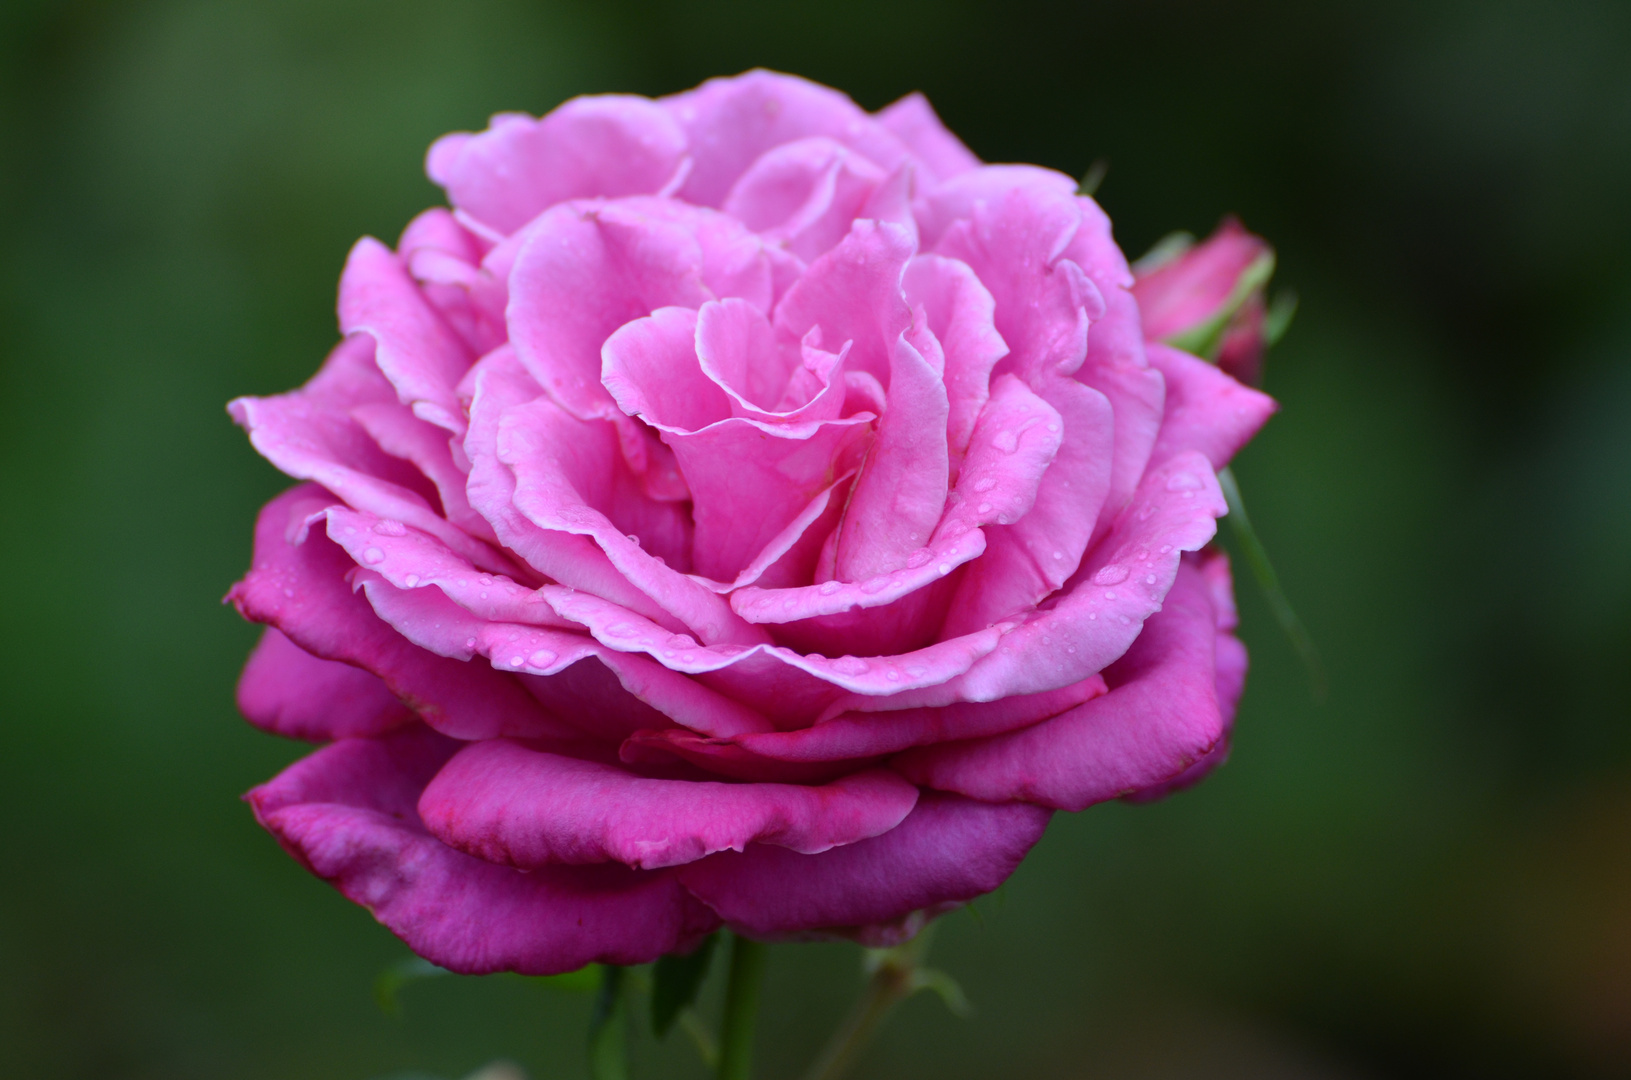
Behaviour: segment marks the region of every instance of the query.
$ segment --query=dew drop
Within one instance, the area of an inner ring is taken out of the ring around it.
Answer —
[[[480,574],[477,579],[481,585],[485,587],[493,585],[494,580],[489,574]]]
[[[636,633],[636,629],[632,624],[625,622],[618,622],[607,627],[606,632],[609,636],[624,637],[632,636]]]
[[[1172,549],[1172,545],[1163,545],[1160,550],[1160,554],[1165,554],[1169,553]]]
[[[413,588],[417,586],[420,579],[418,575],[414,574],[408,574],[405,579],[405,583],[409,588]]]
[[[845,675],[859,675],[864,673],[870,668],[867,662],[855,657],[847,655],[832,662],[833,669]]]
[[[1064,553],[1058,550],[1052,551],[1052,558],[1056,560],[1064,560]]]
[[[949,574],[953,567],[948,563],[940,563],[937,568],[938,573],[943,576]]]
[[[1094,584],[1104,586],[1111,586],[1121,583],[1130,575],[1127,567],[1117,564],[1109,564],[1097,571],[1092,579]]]
[[[924,547],[915,550],[908,557],[906,561],[906,567],[914,569],[918,568],[929,562],[933,554],[929,548]]]
[[[822,595],[831,596],[840,590],[841,586],[839,582],[835,580],[830,580],[819,585],[818,592]]]
[[[979,504],[977,512],[981,514],[989,513],[992,509],[992,504],[987,502]]]
[[[987,476],[979,480],[973,485],[973,489],[978,492],[985,492],[990,490],[995,487],[997,482],[994,477]]]
[[[368,547],[363,554],[363,561],[368,564],[372,565],[377,564],[383,561],[385,557],[384,551],[377,547]]]
[[[921,678],[926,674],[928,669],[925,666],[917,664],[907,665],[906,672],[913,679]]]
[[[400,521],[388,518],[379,520],[373,527],[373,531],[379,534],[396,537],[404,536],[407,532],[406,526]]]
[[[859,586],[862,593],[870,595],[875,594],[886,588],[889,583],[887,578],[881,577],[875,577],[864,582]]]
[[[1097,617],[1097,613],[1089,613],[1088,618],[1091,621],[1096,621]]]
[[[523,666],[524,660],[523,656],[517,655],[512,657],[510,662],[512,667],[519,667]]]
[[[1017,448],[1017,434],[1011,430],[1004,430],[993,437],[993,444],[999,449],[1007,453],[1013,453]]]
[[[1145,579],[1145,585],[1155,585],[1157,580],[1154,575],[1147,575]]]
[[[1201,487],[1201,482],[1192,474],[1185,472],[1179,472],[1170,477],[1166,484],[1166,490],[1170,492],[1193,491]]]
[[[474,649],[477,644],[477,639],[473,637],[468,637],[465,642],[465,647],[469,649]]]
[[[546,649],[540,649],[531,654],[527,659],[528,666],[540,669],[546,668],[556,660],[556,653]]]
[[[900,677],[900,673],[893,669],[889,669],[886,674],[886,678],[890,681],[899,681]]]

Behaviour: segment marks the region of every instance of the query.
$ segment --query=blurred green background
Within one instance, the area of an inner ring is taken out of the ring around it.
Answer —
[[[369,986],[405,947],[279,852],[237,797],[303,752],[238,720],[230,691],[255,632],[217,601],[245,566],[255,508],[285,484],[226,420],[227,398],[297,385],[334,340],[333,290],[347,247],[364,232],[392,240],[414,212],[440,199],[420,168],[429,141],[503,110],[543,111],[578,92],[679,90],[708,76],[765,64],[837,85],[871,109],[919,88],[983,158],[1040,162],[1078,174],[1101,156],[1111,167],[1099,195],[1134,255],[1173,227],[1205,232],[1231,210],[1274,241],[1303,308],[1267,373],[1284,410],[1236,464],[1249,506],[1329,667],[1331,695],[1319,708],[1259,595],[1242,582],[1243,631],[1254,658],[1232,763],[1200,788],[1153,807],[1107,806],[1061,818],[1004,891],[943,927],[934,959],[961,979],[979,1012],[964,1023],[926,997],[905,1005],[860,1071],[866,1077],[1602,1077],[1631,1075],[1631,4],[1617,2],[1047,3],[1036,0],[828,0],[822,3],[422,0],[4,0],[0,24],[0,636],[0,1075],[80,1078],[366,1078],[415,1071],[454,1077],[505,1056],[539,1077],[580,1077],[587,1001],[508,978],[434,980],[405,990],[403,1018],[382,1015]],[[857,950],[836,945],[777,948],[770,962],[760,1076],[794,1076],[860,985]],[[639,1076],[702,1076],[678,1037],[659,1047],[639,1046]]]

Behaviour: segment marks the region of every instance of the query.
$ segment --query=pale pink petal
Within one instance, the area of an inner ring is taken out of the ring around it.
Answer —
[[[425,832],[414,809],[420,792],[457,745],[419,730],[383,739],[345,740],[314,753],[247,796],[259,821],[304,865],[370,911],[420,955],[447,969],[469,974],[503,971],[554,975],[592,963],[637,964],[692,947],[719,922],[668,874],[632,871],[620,866],[549,867],[525,874],[481,860],[448,847]]]
[[[973,742],[916,748],[896,759],[896,766],[919,783],[989,801],[1017,799],[1058,809],[1079,810],[1099,801],[1144,790],[1180,775],[1216,746],[1225,732],[1217,697],[1216,665],[1217,619],[1203,575],[1192,561],[1185,560],[1160,612],[1150,617],[1128,654],[1105,672],[1110,692],[1067,713],[1018,732]]]
[[[1164,418],[1151,459],[1154,463],[1186,450],[1197,450],[1204,454],[1217,470],[1226,466],[1235,453],[1251,439],[1278,407],[1271,397],[1243,385],[1213,365],[1162,343],[1151,342],[1145,347],[1152,366],[1162,372],[1166,387]]]
[[[373,342],[366,335],[344,341],[330,356],[322,371],[302,389],[272,398],[238,398],[227,407],[234,420],[247,430],[253,447],[275,466],[293,478],[315,481],[353,507],[406,522],[438,538],[466,558],[487,569],[506,571],[514,568],[502,554],[444,519],[430,504],[436,488],[411,465],[382,451],[351,412],[359,406],[391,402],[388,385],[372,366]]]
[[[366,670],[338,661],[319,659],[293,643],[276,628],[267,627],[239,679],[236,696],[239,709],[252,724],[266,731],[286,737],[322,742],[340,738],[379,734],[415,721],[415,714],[391,693],[383,681]]]
[[[894,225],[860,220],[840,244],[817,260],[780,301],[773,316],[776,327],[795,340],[803,340],[812,326],[821,328],[821,347],[831,350],[851,341],[847,370],[868,373],[882,382],[889,379],[898,340],[911,327],[912,315],[903,295],[902,276],[916,249],[909,231]]]
[[[629,95],[601,95],[572,99],[538,120],[518,114],[499,114],[485,133],[446,135],[427,154],[427,172],[457,207],[502,233],[511,233],[553,205],[576,198],[655,194],[674,178],[685,149],[685,135],[661,107],[648,99]]]
[[[912,308],[924,310],[928,327],[943,348],[944,374],[950,409],[947,425],[948,450],[955,479],[976,421],[989,396],[990,375],[994,365],[1007,354],[1007,346],[993,324],[994,302],[990,293],[966,264],[940,255],[920,253],[909,262],[903,280],[905,299]]]
[[[1077,570],[1108,491],[1115,419],[1105,396],[1058,374],[1044,379],[1040,398],[1011,375],[1000,376],[971,448],[967,470],[984,474],[975,481],[958,486],[965,500],[984,499],[1004,507],[998,524],[988,529],[986,554],[966,570],[941,631],[945,637],[967,632],[1025,612],[1059,588]],[[1041,463],[1045,471],[1035,480],[1017,451],[987,470],[992,438],[1015,431],[1012,408],[1002,398],[1003,390],[1014,399],[1029,399],[1023,414],[1050,416],[1044,431],[1064,428],[1051,443],[1057,452]],[[1022,475],[1028,483],[1016,484]]]
[[[467,489],[473,507],[492,525],[501,542],[537,572],[557,582],[594,593],[655,619],[672,630],[683,629],[683,624],[628,581],[589,537],[542,528],[527,518],[515,504],[516,480],[509,467],[499,460],[497,446],[500,422],[510,408],[536,399],[543,393],[508,348],[490,354],[477,363],[470,427],[464,447],[472,468]]]
[[[444,516],[464,531],[492,543],[498,542],[489,524],[470,507],[466,491],[467,475],[456,465],[448,432],[413,415],[409,409],[398,404],[374,403],[355,407],[350,413],[382,450],[411,464],[435,485]]]
[[[813,137],[786,143],[768,150],[737,180],[721,209],[770,241],[777,242],[806,263],[812,261],[844,239],[856,217],[871,216],[864,212],[874,192],[887,176],[884,170],[830,138]]]
[[[553,864],[583,864],[616,861],[645,871],[688,863],[720,851],[740,851],[749,843],[769,844],[804,853],[816,853],[888,832],[904,819],[917,801],[917,789],[886,769],[857,773],[818,787],[778,784],[738,784],[642,778],[619,767],[533,750],[507,740],[478,743],[461,750],[428,785],[418,804],[425,825],[444,842],[492,862],[532,869]]]
[[[499,421],[496,444],[498,461],[511,469],[515,482],[513,505],[541,529],[590,537],[624,578],[705,641],[749,644],[767,640],[767,635],[739,617],[724,599],[645,549],[638,534],[631,540],[628,529],[638,524],[628,512],[632,507],[653,514],[681,514],[678,504],[646,501],[637,489],[612,485],[619,460],[614,431],[606,422],[578,420],[545,397],[507,409]],[[690,471],[684,448],[675,443],[682,470]],[[703,478],[687,476],[693,492],[697,494]],[[805,502],[821,490],[818,484],[805,495]]]
[[[1149,471],[1134,499],[1105,540],[1092,549],[1080,570],[1051,605],[1035,612],[1018,625],[998,624],[998,630],[1006,629],[1000,647],[977,662],[962,676],[891,699],[896,708],[946,704],[955,701],[986,701],[1020,693],[1033,693],[1070,684],[1103,669],[1127,651],[1146,618],[1158,610],[1175,577],[1182,552],[1197,550],[1215,535],[1217,519],[1227,511],[1210,466],[1200,454],[1187,452]],[[837,708],[851,708],[855,699],[843,698]]]
[[[354,664],[382,678],[393,695],[410,704],[428,724],[456,737],[537,733],[555,730],[553,723],[513,679],[484,665],[467,664],[420,649],[376,616],[366,599],[353,593],[346,576],[357,568],[344,551],[321,533],[307,529],[307,522],[337,502],[332,496],[312,485],[301,485],[269,502],[257,520],[253,568],[227,595],[245,618],[275,626],[304,650],[320,658]]]
[[[413,409],[415,414],[455,434],[463,434],[465,418],[454,390],[475,358],[469,348],[425,298],[395,253],[373,238],[363,238],[353,248],[341,277],[339,301],[340,328],[345,335],[367,334],[376,341],[375,362],[396,389],[400,401]]]
[[[1063,255],[1079,225],[1081,214],[1073,198],[1037,188],[1017,187],[990,202],[976,202],[969,217],[949,226],[934,251],[967,262],[994,299],[994,325],[1011,352],[997,366],[998,371],[1012,371],[1033,384],[1044,373],[1072,374],[1080,367],[1087,353],[1088,324],[1106,314],[1102,293],[1078,264]]]
[[[1077,186],[1076,181],[1061,173],[1031,165],[981,165],[934,187],[916,203],[916,217],[922,244],[926,250],[935,248],[947,230],[959,220],[971,220],[978,208],[997,206],[1013,191],[1029,191],[1047,203],[1074,196]]]
[[[702,206],[721,206],[738,178],[767,150],[809,136],[826,136],[845,145],[884,169],[891,169],[908,155],[905,146],[846,96],[827,87],[792,76],[757,70],[734,77],[709,80],[696,89],[658,100],[685,129],[693,162],[692,170],[678,190],[677,197]]]
[[[981,162],[959,139],[946,128],[922,93],[912,92],[876,113],[876,120],[905,144],[916,158],[928,167],[936,180],[943,181],[980,167]]]
[[[1051,811],[1020,803],[993,805],[941,794],[925,794],[900,826],[880,836],[811,856],[768,845],[753,845],[741,853],[722,852],[676,871],[681,882],[736,930],[760,938],[792,937],[815,931],[837,931],[893,921],[921,909],[965,902],[998,887],[1045,831]]]

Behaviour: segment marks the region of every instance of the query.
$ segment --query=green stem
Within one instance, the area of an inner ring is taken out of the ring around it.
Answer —
[[[718,1075],[719,1080],[750,1080],[751,1062],[760,991],[767,955],[767,946],[738,935],[733,935],[729,972],[720,1041]]]
[[[894,1007],[921,989],[930,988],[932,977],[920,967],[927,954],[933,928],[932,924],[919,933],[914,939],[892,949],[869,950],[867,962],[872,974],[862,995],[805,1074],[805,1080],[836,1080],[846,1074]]]

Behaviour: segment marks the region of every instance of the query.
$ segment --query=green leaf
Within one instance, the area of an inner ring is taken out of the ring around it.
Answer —
[[[627,996],[624,992],[624,968],[614,965],[600,965],[601,981],[591,1014],[588,1036],[589,1071],[592,1080],[628,1080],[627,1015]]]
[[[1281,289],[1273,298],[1264,317],[1263,329],[1265,344],[1271,346],[1277,344],[1289,327],[1298,307],[1298,296],[1292,289]]]
[[[1101,185],[1108,171],[1108,161],[1103,158],[1098,158],[1091,164],[1079,183],[1077,194],[1084,196],[1093,197]]]
[[[665,955],[656,962],[653,972],[653,985],[651,999],[651,1019],[654,1032],[660,1039],[666,1035],[682,1011],[693,1003],[706,976],[717,939],[717,933],[705,939],[701,946],[688,955]]]
[[[1276,260],[1273,252],[1265,252],[1250,264],[1242,273],[1225,302],[1211,318],[1181,333],[1167,337],[1166,344],[1214,362],[1229,323],[1253,292],[1265,286],[1273,275]]]
[[[1160,239],[1143,255],[1131,264],[1136,276],[1145,276],[1181,255],[1194,245],[1196,238],[1193,234],[1181,229],[1167,234]]]
[[[1285,596],[1265,548],[1257,536],[1244,507],[1238,485],[1231,469],[1226,467],[1218,471],[1218,480],[1229,509],[1227,518],[1240,549],[1278,622],[1302,660],[1310,682],[1311,694],[1316,702],[1323,702],[1326,694],[1326,680],[1321,660],[1311,637]]]
[[[388,1016],[396,1017],[401,1015],[399,992],[408,983],[449,975],[453,973],[419,957],[414,956],[392,965],[381,972],[376,978],[374,985],[374,995],[379,1008]]]
[[[911,995],[926,989],[934,992],[954,1015],[966,1019],[973,1014],[972,1006],[960,986],[952,976],[938,969],[918,968],[912,974],[908,990]]]

